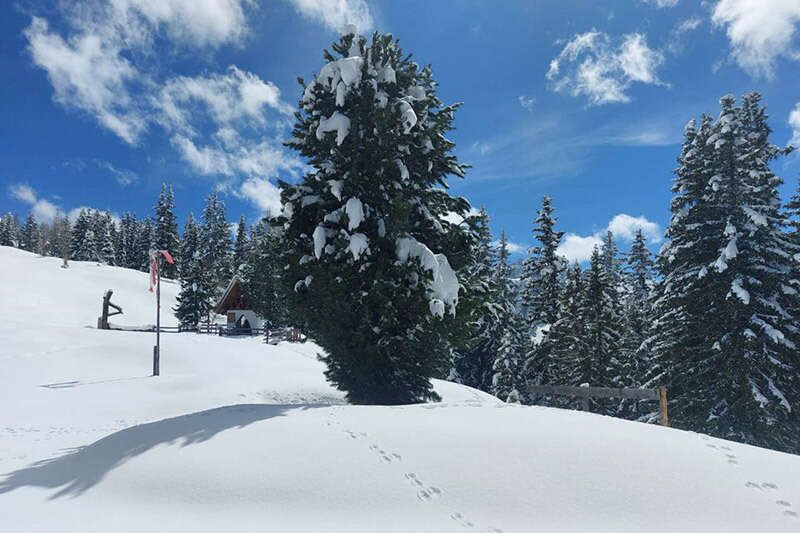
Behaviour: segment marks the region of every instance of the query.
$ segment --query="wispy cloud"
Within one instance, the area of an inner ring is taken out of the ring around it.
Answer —
[[[519,104],[526,110],[530,112],[533,110],[536,101],[534,97],[524,96],[526,95],[519,95],[518,100]]]
[[[558,56],[551,61],[546,77],[554,91],[567,93],[574,97],[583,96],[587,97],[590,105],[598,105],[630,102],[628,91],[634,83],[644,84],[665,85],[658,78],[657,71],[664,61],[663,53],[648,47],[644,34],[636,33],[624,35],[617,44],[607,34],[594,30],[585,33],[577,34],[565,44]]]
[[[683,20],[673,27],[669,34],[667,49],[672,55],[678,55],[682,53],[685,47],[685,42],[688,34],[698,29],[703,22],[701,18],[696,16],[694,16]]]
[[[679,2],[679,0],[639,0],[643,3],[653,5],[659,8],[668,8],[675,7]]]

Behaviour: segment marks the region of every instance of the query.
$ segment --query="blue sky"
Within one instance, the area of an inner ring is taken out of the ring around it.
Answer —
[[[552,195],[561,229],[569,233],[563,252],[579,260],[587,255],[599,232],[611,227],[624,243],[638,226],[649,234],[655,247],[668,217],[669,188],[685,122],[703,112],[716,113],[718,97],[756,89],[763,93],[777,145],[800,139],[800,0],[766,0],[484,1],[240,0],[114,0],[67,1],[21,0],[0,5],[0,187],[0,211],[32,212],[42,219],[83,206],[142,215],[150,210],[163,180],[174,185],[178,217],[201,212],[204,197],[214,185],[223,191],[231,219],[243,214],[250,221],[277,207],[275,178],[295,179],[303,172],[303,162],[282,147],[300,91],[295,77],[310,77],[323,66],[322,49],[329,46],[345,22],[356,22],[361,29],[393,32],[418,62],[432,64],[444,102],[463,101],[452,136],[462,161],[473,165],[465,180],[453,179],[453,191],[488,209],[495,233],[504,228],[514,244],[530,245],[530,225],[543,194]],[[794,154],[775,166],[792,190],[800,173],[800,156]]]

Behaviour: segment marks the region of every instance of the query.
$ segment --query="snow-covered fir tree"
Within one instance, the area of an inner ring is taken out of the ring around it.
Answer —
[[[201,238],[201,255],[205,262],[209,284],[217,293],[225,289],[231,278],[232,274],[231,270],[232,242],[230,231],[228,226],[224,202],[220,200],[216,190],[207,197],[206,205],[203,212],[200,234]]]
[[[177,297],[177,306],[174,311],[176,317],[183,328],[191,330],[196,329],[197,325],[208,318],[211,309],[212,289],[209,284],[201,251],[200,230],[190,212],[185,225],[184,232],[179,251],[182,259],[178,269],[181,289]]]
[[[5,213],[0,219],[0,246],[9,246],[13,247],[18,245],[19,239],[19,229],[14,216],[12,213]]]
[[[162,183],[160,195],[154,209],[153,247],[159,250],[166,250],[171,254],[175,260],[175,264],[164,263],[162,267],[162,275],[173,280],[178,275],[177,266],[180,260],[180,239],[177,221],[174,214],[174,195],[171,186]]]
[[[530,337],[528,333],[528,326],[525,319],[517,315],[513,315],[504,329],[493,368],[492,393],[503,401],[510,403],[522,403],[527,394],[524,368],[526,355],[530,350]]]
[[[81,209],[72,228],[71,245],[70,254],[71,258],[77,261],[90,261],[97,260],[98,255],[95,248],[96,244],[96,240],[94,234],[93,220],[90,211],[85,209]]]
[[[493,366],[500,340],[509,312],[513,312],[513,307],[509,308],[509,302],[503,300],[501,271],[508,272],[508,252],[504,232],[501,238],[499,253],[503,257],[498,259],[498,251],[492,241],[488,215],[484,208],[477,215],[470,217],[465,222],[469,223],[475,234],[473,252],[469,254],[469,262],[461,271],[464,289],[459,304],[459,316],[464,322],[464,330],[455,334],[464,341],[456,344],[451,379],[455,381],[489,392],[492,385]]]
[[[459,282],[455,274],[467,261],[469,239],[464,230],[444,219],[448,213],[465,214],[468,202],[448,195],[446,176],[465,174],[453,153],[454,144],[443,135],[450,129],[456,106],[444,106],[437,97],[431,69],[411,62],[391,35],[375,33],[370,42],[349,29],[325,56],[327,63],[305,88],[290,145],[306,157],[313,169],[298,185],[281,184],[284,215],[276,221],[285,229],[285,277],[292,292],[292,304],[307,321],[311,334],[326,350],[327,377],[355,403],[399,404],[437,399],[429,378],[444,377],[450,368],[452,352],[448,331],[458,304]]]
[[[654,281],[653,272],[654,263],[641,228],[636,232],[625,262],[623,301],[623,334],[620,344],[620,358],[623,371],[620,376],[619,386],[636,388],[641,385],[649,366],[649,359],[643,345],[650,334],[651,306]]]
[[[243,216],[240,216],[237,228],[234,246],[234,251],[232,261],[232,270],[234,273],[238,273],[240,269],[248,260],[248,248],[250,243],[248,241],[247,227]]]
[[[116,230],[113,220],[108,212],[92,211],[90,215],[91,235],[93,240],[92,244],[92,248],[94,252],[94,260],[104,264],[112,265],[116,265],[115,248],[115,234]]]
[[[551,356],[552,364],[549,375],[551,383],[561,385],[579,385],[584,382],[582,367],[589,359],[589,346],[584,317],[584,294],[585,290],[584,275],[580,266],[576,261],[567,271],[563,290],[560,296],[558,315],[549,332],[549,337],[551,344]],[[550,398],[548,403],[559,405],[570,405],[561,398]]]
[[[150,264],[149,251],[154,247],[154,229],[152,220],[146,216],[138,225],[138,230],[136,259],[137,269],[147,272]]]
[[[675,210],[668,234],[687,244],[691,254],[683,253],[685,259],[665,274],[673,279],[691,278],[688,283],[668,287],[679,295],[665,294],[681,303],[684,322],[680,345],[661,353],[666,366],[676,425],[744,442],[797,452],[800,427],[796,408],[800,395],[798,379],[796,320],[789,312],[797,295],[790,278],[796,270],[791,261],[797,246],[783,230],[787,223],[779,205],[778,186],[782,183],[769,166],[782,151],[770,143],[766,115],[757,92],[745,96],[738,108],[732,95],[720,99],[721,110],[702,151],[684,153],[678,179],[696,166],[700,169],[695,178],[707,185],[677,218]],[[679,232],[702,232],[702,239],[689,239]],[[684,251],[672,244],[665,252],[677,257]],[[694,209],[703,213],[695,213],[698,227],[686,222]]]
[[[619,342],[621,334],[621,317],[616,306],[617,288],[611,284],[605,265],[605,261],[599,249],[594,247],[586,277],[580,313],[582,318],[587,349],[587,356],[578,362],[577,367],[570,368],[569,385],[580,385],[587,383],[591,386],[615,386],[615,376],[619,374],[617,357],[619,350]],[[592,400],[593,409],[609,414],[615,414],[616,410],[612,402]]]
[[[139,248],[140,228],[135,214],[128,212],[122,215],[120,223],[119,236],[119,244],[117,256],[119,266],[134,269],[139,269],[140,265]]]
[[[525,367],[527,378],[531,383],[550,383],[551,349],[547,333],[558,316],[560,294],[562,289],[562,277],[567,265],[565,260],[556,252],[563,233],[555,230],[556,221],[551,198],[545,195],[542,200],[542,206],[534,223],[533,235],[539,244],[531,248],[523,264],[521,301],[529,326],[529,330],[533,340],[531,352],[527,355]]]
[[[36,251],[39,239],[39,228],[32,213],[27,216],[24,226],[22,228],[20,236],[20,248],[29,251]]]
[[[523,263],[522,282],[522,302],[532,333],[538,327],[553,323],[557,318],[563,271],[566,269],[566,261],[556,252],[564,232],[554,230],[556,222],[551,197],[543,196],[542,205],[534,222],[533,235],[539,244],[529,249],[528,254]]]
[[[247,251],[243,256],[244,261],[238,271],[253,310],[264,319],[268,327],[278,327],[287,325],[288,320],[284,290],[280,283],[280,274],[283,266],[280,261],[282,241],[279,228],[271,227],[267,219],[261,220],[252,230]]]
[[[623,310],[623,329],[618,356],[617,374],[614,379],[617,387],[640,388],[647,379],[651,366],[648,348],[646,341],[651,333],[651,308],[654,282],[653,275],[653,260],[642,230],[638,229],[635,234],[633,242],[626,256],[623,278],[622,306]],[[620,415],[629,418],[639,418],[638,402],[622,401],[620,405]]]

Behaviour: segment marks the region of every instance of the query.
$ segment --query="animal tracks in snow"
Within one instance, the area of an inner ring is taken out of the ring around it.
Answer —
[[[780,498],[779,489],[777,484],[767,481],[759,482],[750,480],[744,484],[746,488],[755,491],[770,495],[770,498],[778,508],[781,513],[788,518],[798,518],[798,512],[792,509],[792,502]],[[721,457],[724,457],[727,462],[732,465],[739,465],[739,460],[729,445],[720,443],[716,444],[710,442],[710,437],[706,435],[700,435],[700,438],[706,442],[706,447],[717,451]]]

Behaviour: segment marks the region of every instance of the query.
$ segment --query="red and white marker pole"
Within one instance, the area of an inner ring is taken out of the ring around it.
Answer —
[[[157,305],[156,312],[156,344],[153,350],[153,376],[160,376],[160,282],[161,278],[160,269],[160,257],[163,256],[167,263],[174,264],[174,260],[171,255],[167,250],[149,250],[150,264],[150,293],[155,288]]]

